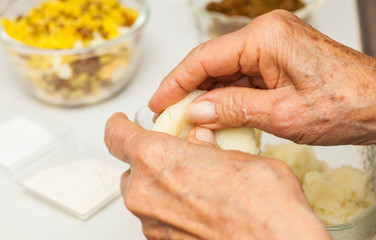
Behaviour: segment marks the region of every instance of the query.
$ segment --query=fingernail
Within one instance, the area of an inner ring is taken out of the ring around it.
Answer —
[[[195,130],[195,137],[198,141],[211,143],[214,144],[215,144],[215,140],[214,133],[210,130],[205,128],[197,127]]]
[[[161,114],[154,113],[156,114],[154,114],[152,120],[154,124],[155,122],[160,115]]]
[[[197,124],[206,124],[215,123],[217,116],[215,111],[215,107],[213,103],[209,101],[202,101],[200,102],[194,102],[189,105],[187,109],[186,115],[186,119],[190,122]]]

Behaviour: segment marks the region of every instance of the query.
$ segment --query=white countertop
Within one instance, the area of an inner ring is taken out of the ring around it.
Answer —
[[[163,77],[197,44],[197,35],[193,19],[184,0],[149,0],[151,7],[151,16],[145,30],[143,38],[144,49],[140,65],[134,76],[133,80],[126,89],[114,98],[101,104],[84,108],[70,109],[57,108],[45,105],[27,95],[17,84],[11,67],[6,58],[3,47],[0,48],[0,100],[13,105],[19,111],[30,109],[36,114],[49,116],[60,119],[73,127],[82,138],[104,150],[103,135],[105,122],[113,113],[118,111],[125,112],[130,118],[134,117],[136,111],[140,106],[145,105]],[[109,239],[113,240],[136,239],[143,239],[140,221],[123,207],[122,199],[118,198],[91,218],[85,221],[79,220],[34,198],[23,191],[4,170],[0,168],[0,188],[2,192],[0,196],[0,240],[23,240],[27,239],[50,240],[68,239],[72,240],[81,239],[100,240]],[[311,24],[332,38],[353,48],[360,50],[360,37],[355,0],[327,0],[316,14],[311,18]]]

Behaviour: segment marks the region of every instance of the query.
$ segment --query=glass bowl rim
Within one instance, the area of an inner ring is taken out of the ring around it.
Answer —
[[[150,15],[150,7],[146,0],[136,0],[141,3],[140,13],[135,22],[131,25],[126,33],[105,41],[104,42],[94,46],[82,47],[83,48],[58,49],[40,48],[31,46],[23,43],[9,36],[0,22],[0,39],[5,43],[13,47],[17,48],[18,51],[29,54],[48,55],[54,55],[58,54],[67,55],[76,55],[81,54],[90,53],[96,50],[104,47],[108,47],[112,45],[116,45],[122,42],[126,39],[133,36],[138,32],[145,26],[148,19]],[[23,0],[16,0],[7,3],[5,7],[0,11],[0,20],[4,15],[14,4],[21,2]]]
[[[206,17],[218,19],[222,21],[223,22],[237,22],[247,24],[254,18],[250,18],[245,16],[235,15],[230,17],[224,14],[218,12],[208,11],[204,9],[198,7],[194,2],[194,0],[186,0],[189,6],[196,14],[205,16]],[[305,18],[312,12],[313,12],[318,9],[325,0],[314,0],[314,1],[297,10],[292,12],[293,13],[300,18],[304,19]]]
[[[339,231],[349,229],[356,227],[364,221],[366,220],[369,215],[375,211],[376,211],[376,202],[375,202],[372,204],[365,210],[359,215],[352,219],[348,222],[341,224],[329,226],[325,226],[328,231]]]

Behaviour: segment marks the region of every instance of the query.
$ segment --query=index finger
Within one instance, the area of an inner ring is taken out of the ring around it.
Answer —
[[[149,108],[156,113],[161,113],[164,109],[185,97],[190,91],[194,90],[209,77],[217,77],[229,75],[237,73],[240,70],[240,66],[239,62],[244,50],[244,45],[245,38],[241,37],[243,31],[239,31],[214,39],[200,45],[192,50],[163,80],[158,89],[149,102]]]

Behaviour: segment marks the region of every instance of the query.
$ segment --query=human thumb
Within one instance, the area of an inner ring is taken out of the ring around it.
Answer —
[[[216,142],[214,132],[206,128],[198,127],[194,127],[189,133],[186,139],[188,141],[195,144],[211,146],[216,146]]]
[[[249,126],[265,129],[270,121],[270,118],[273,112],[274,104],[278,100],[278,96],[280,89],[265,90],[241,87],[227,87],[213,90],[202,95],[192,102],[187,108],[186,117],[188,121],[198,126],[213,129],[220,129],[232,127]]]

